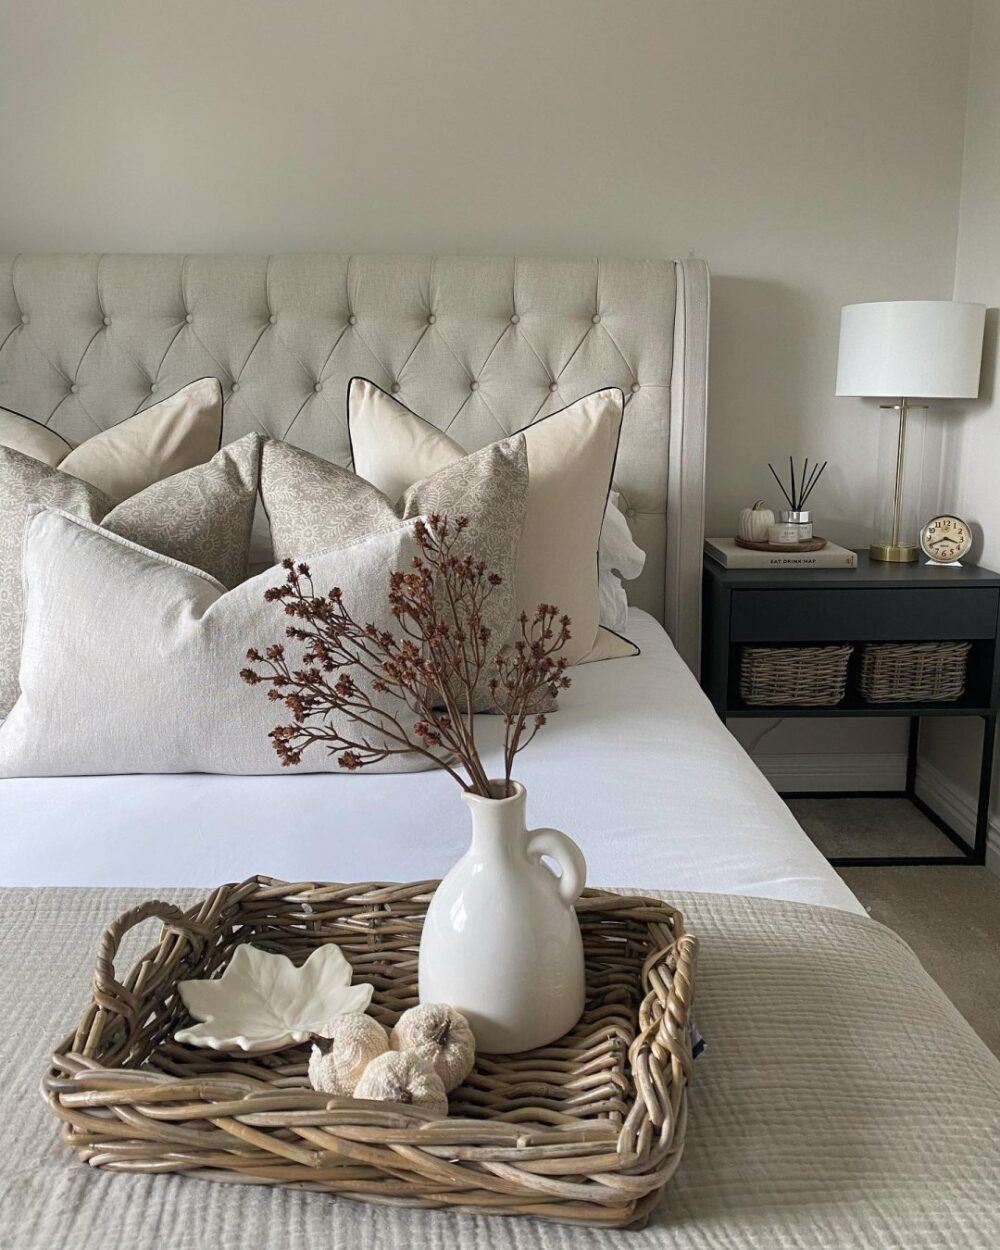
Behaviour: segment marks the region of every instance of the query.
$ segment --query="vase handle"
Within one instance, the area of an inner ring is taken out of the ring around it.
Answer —
[[[527,847],[527,854],[539,864],[543,856],[549,856],[561,866],[561,876],[557,879],[560,896],[568,906],[572,906],[581,895],[586,881],[586,860],[579,846],[566,834],[553,828],[540,828],[530,832]]]

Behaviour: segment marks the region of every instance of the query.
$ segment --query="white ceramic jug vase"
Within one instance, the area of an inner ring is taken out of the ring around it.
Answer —
[[[468,851],[441,882],[428,909],[419,951],[419,994],[421,1002],[445,1002],[468,1018],[480,1052],[497,1054],[512,1053],[547,1045],[575,1026],[584,1008],[585,986],[582,940],[574,906],[585,884],[586,864],[581,850],[568,836],[554,829],[527,830],[525,817],[526,793],[522,784],[511,782],[509,797],[490,799],[466,792],[462,796],[472,815],[472,842]],[[559,877],[542,862],[543,856],[555,861],[562,871]],[[501,795],[506,783],[492,782]]]

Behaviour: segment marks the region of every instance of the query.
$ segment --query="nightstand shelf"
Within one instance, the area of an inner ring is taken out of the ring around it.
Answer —
[[[772,705],[749,705],[737,702],[725,710],[725,718],[798,717],[816,718],[874,716],[901,718],[919,716],[985,716],[991,713],[990,708],[977,705],[979,701],[967,702],[964,698],[945,706],[939,703],[917,705],[909,704],[874,705],[858,697],[848,695],[839,705],[827,708]]]
[[[960,855],[936,857],[867,856],[831,861],[838,864],[984,863],[996,727],[1000,700],[1000,574],[976,567],[879,564],[861,553],[857,569],[775,570],[726,569],[706,556],[703,583],[702,685],[721,718],[908,718],[910,725],[905,789],[870,792],[873,797],[907,797],[959,848]],[[857,687],[858,652],[851,659],[845,698],[833,707],[748,705],[739,696],[740,656],[745,645],[803,646],[851,642],[942,641],[971,641],[965,693],[952,703],[876,704],[865,701]],[[915,794],[921,717],[979,717],[983,728],[975,840],[970,844]]]

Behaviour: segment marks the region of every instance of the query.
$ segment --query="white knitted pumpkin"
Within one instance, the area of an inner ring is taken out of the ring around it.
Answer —
[[[354,1091],[354,1098],[403,1103],[424,1109],[443,1119],[448,1113],[448,1101],[444,1085],[426,1057],[418,1051],[394,1051],[390,1050],[374,1058],[368,1065]]]
[[[349,1013],[338,1017],[332,1024],[329,1036],[313,1035],[308,1074],[312,1087],[319,1092],[346,1097],[353,1096],[357,1084],[372,1059],[389,1050],[389,1038],[385,1029],[375,1019],[363,1013]]]
[[[475,1040],[471,1029],[464,1015],[445,1004],[429,1003],[411,1008],[401,1015],[391,1034],[390,1045],[394,1051],[417,1050],[427,1055],[448,1093],[458,1087],[471,1072],[475,1058]]]
[[[745,508],[740,512],[738,530],[739,537],[746,541],[759,542],[768,542],[768,527],[775,523],[774,512],[765,506],[764,500],[756,500],[750,508]]]

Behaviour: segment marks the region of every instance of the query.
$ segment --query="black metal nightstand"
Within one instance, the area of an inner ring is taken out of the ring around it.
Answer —
[[[959,848],[960,854],[940,857],[865,857],[831,860],[836,865],[981,864],[985,861],[997,715],[1000,706],[1000,574],[981,568],[878,563],[859,553],[857,569],[768,570],[726,569],[707,556],[704,563],[702,684],[720,717],[844,717],[877,716],[910,719],[905,790],[897,792],[876,791],[874,795],[909,798]],[[839,642],[960,641],[971,641],[965,693],[953,703],[875,704],[865,702],[857,690],[856,655],[851,662],[847,692],[839,705],[827,707],[749,706],[739,696],[740,650],[745,644],[804,645]],[[927,716],[968,716],[982,719],[983,733],[975,839],[971,846],[915,794],[920,718]]]

